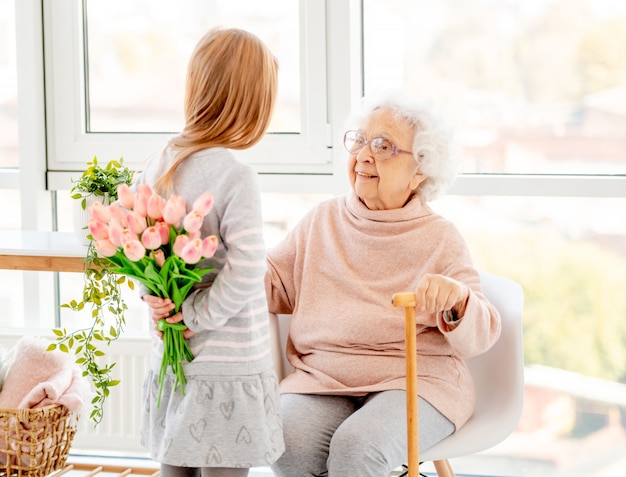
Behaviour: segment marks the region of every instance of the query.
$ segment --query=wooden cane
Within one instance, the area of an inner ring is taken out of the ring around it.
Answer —
[[[415,293],[395,293],[392,298],[392,306],[405,308],[406,385],[408,458],[408,477],[419,477],[418,426],[418,404],[417,371],[416,328],[416,302]]]

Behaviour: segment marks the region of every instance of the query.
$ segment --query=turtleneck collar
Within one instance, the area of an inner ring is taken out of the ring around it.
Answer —
[[[376,222],[402,222],[412,220],[433,213],[428,205],[423,203],[419,195],[415,195],[406,205],[401,208],[396,209],[378,210],[373,210],[369,209],[363,204],[354,191],[350,191],[346,198],[346,204],[348,209],[355,217]]]

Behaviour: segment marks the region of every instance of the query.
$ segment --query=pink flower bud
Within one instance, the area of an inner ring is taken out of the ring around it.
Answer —
[[[114,245],[118,247],[122,246],[122,234],[124,229],[118,224],[112,223],[109,227],[109,239]]]
[[[154,250],[150,252],[150,256],[156,263],[159,267],[162,267],[165,262],[165,255],[163,251],[161,250]]]
[[[127,225],[130,230],[137,235],[139,235],[147,228],[147,223],[145,215],[142,215],[133,210],[127,216]]]
[[[139,241],[138,236],[138,235],[133,232],[129,229],[122,229],[120,237],[120,241],[122,246],[129,242],[135,241]]]
[[[135,195],[131,189],[127,184],[120,184],[117,188],[118,199],[121,204],[123,208],[129,209],[133,207],[134,203],[134,197]]]
[[[116,203],[112,203],[109,207],[111,217],[110,221],[112,226],[114,224],[122,228],[126,227],[127,221],[126,217],[128,213],[126,209],[122,208],[121,206]]]
[[[89,232],[96,241],[100,240],[109,239],[109,233],[108,228],[106,224],[97,220],[93,219],[89,221],[88,228]]]
[[[137,191],[140,196],[141,194],[144,198],[145,196],[146,202],[153,194],[153,192],[151,188],[148,184],[144,183],[140,183],[137,187]]]
[[[144,195],[137,193],[135,196],[135,198],[133,206],[133,210],[135,213],[145,217],[147,216],[147,208],[148,198]]]
[[[183,222],[183,226],[184,230],[191,233],[199,231],[202,225],[203,221],[203,215],[196,211],[197,210],[193,210],[184,217]]]
[[[108,223],[111,217],[111,214],[108,206],[104,206],[101,202],[96,201],[89,209],[91,219],[93,219],[105,224]]]
[[[110,257],[114,255],[117,251],[117,246],[107,239],[102,239],[104,240],[99,240],[94,243],[94,247],[97,252],[101,255],[105,257]]]
[[[150,218],[154,220],[158,220],[162,219],[163,215],[163,209],[165,205],[166,201],[160,196],[156,194],[152,194],[148,200],[147,205],[147,213]]]
[[[180,256],[183,260],[185,262],[189,264],[194,264],[200,261],[202,257],[202,241],[199,239],[195,239],[189,241],[184,247]]]
[[[161,238],[161,245],[165,245],[169,243],[170,235],[170,225],[162,221],[159,221],[154,224],[155,228],[156,227],[160,234]]]
[[[145,249],[139,240],[133,240],[125,243],[123,247],[124,253],[128,259],[135,262],[141,260],[145,255],[146,251]]]
[[[155,226],[151,226],[146,229],[141,236],[141,242],[146,249],[153,250],[159,248],[162,244],[162,240],[159,231]]]
[[[218,247],[218,239],[214,234],[205,238],[202,242],[202,256],[205,258],[211,258],[215,253]]]
[[[182,219],[186,214],[186,209],[184,200],[181,196],[173,195],[166,201],[163,211],[163,217],[165,221],[169,224],[173,225],[178,228]]]
[[[178,235],[175,240],[173,246],[173,250],[174,254],[180,257],[182,257],[182,252],[184,248],[189,242],[190,240],[188,236],[183,234],[184,235]]]
[[[207,216],[212,208],[214,201],[213,195],[209,192],[205,192],[194,201],[193,204],[192,209],[195,210],[203,216]]]

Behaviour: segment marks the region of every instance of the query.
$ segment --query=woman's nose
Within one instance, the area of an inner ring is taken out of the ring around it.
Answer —
[[[374,159],[371,153],[370,149],[369,144],[356,154],[356,160],[359,162],[374,162]]]

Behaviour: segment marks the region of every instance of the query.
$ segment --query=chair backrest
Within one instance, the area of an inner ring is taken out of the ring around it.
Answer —
[[[421,454],[420,461],[443,460],[470,454],[484,450],[494,446],[510,435],[518,423],[522,410],[524,390],[524,371],[522,334],[523,290],[517,282],[481,271],[481,281],[483,293],[501,314],[502,330],[499,340],[484,354],[467,360],[476,388],[476,407],[473,415],[467,423],[455,433]],[[288,374],[292,369],[285,356],[286,341],[289,328],[289,315],[271,315],[274,360],[277,374],[281,378]]]
[[[421,454],[419,460],[428,461],[442,460],[468,455],[491,448],[508,437],[516,427],[522,412],[524,389],[524,372],[522,326],[524,299],[522,287],[515,281],[483,272],[481,272],[481,282],[483,293],[499,312],[501,317],[502,329],[500,338],[486,353],[467,360],[476,387],[476,407],[470,420],[455,433]]]

